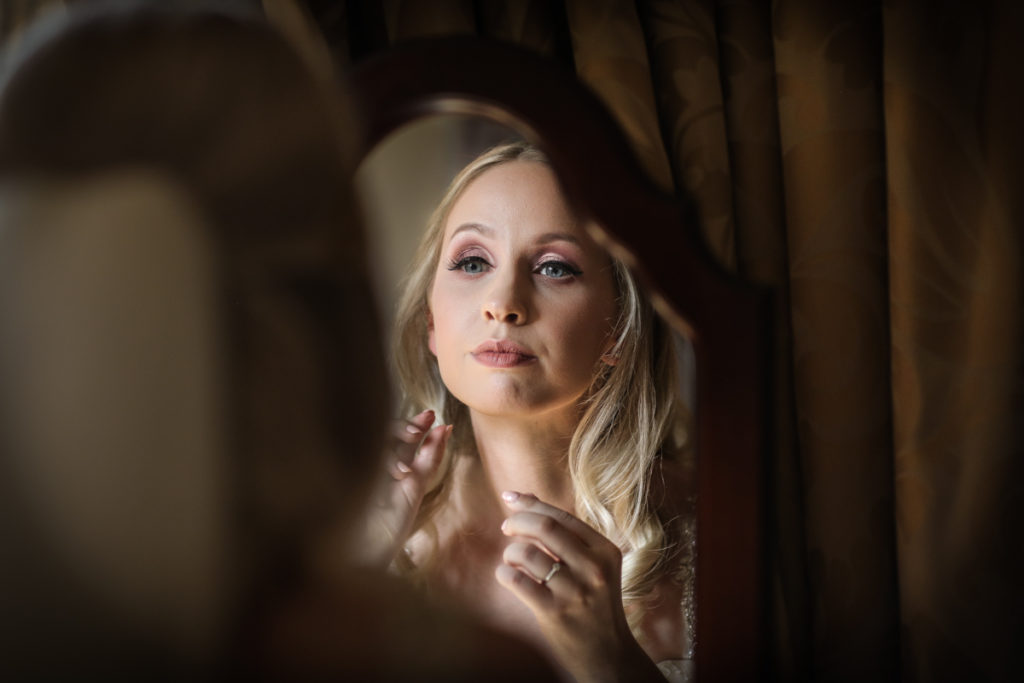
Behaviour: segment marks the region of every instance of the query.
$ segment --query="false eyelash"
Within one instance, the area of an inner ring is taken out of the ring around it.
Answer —
[[[447,259],[446,267],[450,271],[456,270],[462,267],[469,262],[478,262],[487,266],[491,265],[481,256],[471,255],[469,256],[465,256],[457,259]]]

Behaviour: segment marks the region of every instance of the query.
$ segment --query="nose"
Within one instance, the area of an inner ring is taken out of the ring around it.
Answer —
[[[482,310],[482,314],[486,320],[500,322],[515,325],[521,325],[526,323],[528,319],[527,293],[523,291],[525,285],[521,278],[515,275],[494,278],[493,285],[487,293]]]

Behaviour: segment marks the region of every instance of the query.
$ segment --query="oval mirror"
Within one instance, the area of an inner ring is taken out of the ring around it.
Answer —
[[[404,45],[361,63],[351,73],[353,91],[364,116],[366,143],[359,179],[367,209],[372,249],[385,258],[375,264],[384,310],[390,310],[398,282],[430,213],[453,174],[485,148],[511,137],[521,137],[544,150],[570,204],[594,225],[594,238],[634,270],[659,312],[679,332],[684,392],[693,411],[696,461],[696,663],[700,681],[758,679],[765,650],[766,601],[763,562],[764,455],[767,443],[769,330],[767,294],[730,276],[709,256],[686,205],[656,189],[637,164],[621,131],[598,100],[569,73],[531,53],[510,46],[468,38],[443,38]]]

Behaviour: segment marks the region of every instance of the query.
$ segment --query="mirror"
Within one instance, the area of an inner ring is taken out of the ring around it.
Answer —
[[[371,198],[381,192],[377,185],[394,186],[376,166],[383,157],[403,155],[389,147],[418,126],[439,126],[427,139],[442,148],[435,157],[444,168],[428,188],[422,173],[403,167],[426,208],[407,208],[411,212],[429,211],[452,172],[509,130],[543,148],[568,200],[601,226],[595,238],[636,272],[658,310],[688,340],[696,387],[689,390],[695,414],[697,473],[696,657],[699,680],[748,680],[757,678],[765,642],[765,596],[761,554],[764,450],[767,443],[768,323],[766,294],[728,276],[707,253],[685,205],[655,189],[640,170],[621,132],[599,102],[572,77],[533,54],[512,47],[466,38],[444,38],[401,47],[362,63],[353,73],[355,93],[363,108],[367,133],[365,181]],[[399,201],[385,198],[369,211],[375,246],[390,244],[390,231],[379,227],[386,214],[413,203],[412,190]],[[407,245],[396,264],[381,268],[383,291],[393,291],[395,274],[409,258]],[[470,115],[482,118],[458,134],[456,121]],[[426,118],[439,114],[449,114],[449,120]],[[413,222],[417,234],[424,221]],[[441,141],[457,139],[450,147]]]
[[[449,183],[460,170],[485,150],[504,142],[523,139],[524,134],[510,126],[481,116],[450,114],[442,114],[420,118],[402,127],[373,148],[357,169],[356,182],[365,216],[375,289],[379,298],[378,304],[388,334],[387,325],[396,306],[401,282],[427,224],[430,214],[440,201]],[[696,401],[696,362],[692,342],[679,330],[674,330],[678,378],[678,390],[685,408],[692,414]]]
[[[397,308],[403,279],[427,226],[431,213],[440,202],[449,184],[459,171],[485,151],[503,143],[525,138],[519,130],[481,116],[442,114],[422,118],[405,125],[390,135],[370,151],[358,169],[356,182],[365,215],[375,284],[386,332]],[[680,401],[677,439],[683,446],[677,454],[667,454],[685,475],[678,478],[667,493],[675,502],[673,507],[685,521],[679,542],[683,545],[677,576],[683,585],[685,659],[692,659],[695,640],[694,589],[695,533],[694,525],[693,452],[691,448],[693,426],[690,418],[696,397],[695,360],[692,345],[685,335],[672,330],[676,377],[673,389]],[[393,379],[392,395],[398,399],[402,390]]]

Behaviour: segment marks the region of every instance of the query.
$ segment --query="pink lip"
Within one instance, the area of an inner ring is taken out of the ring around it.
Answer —
[[[530,363],[536,360],[536,356],[532,355],[527,349],[513,342],[506,340],[488,340],[473,350],[472,354],[477,361],[486,366],[500,368],[509,368]]]

